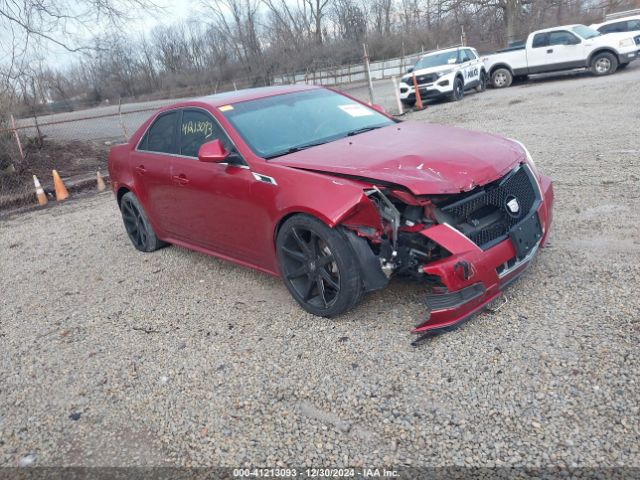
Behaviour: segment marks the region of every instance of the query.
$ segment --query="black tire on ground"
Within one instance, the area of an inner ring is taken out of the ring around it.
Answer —
[[[476,89],[477,92],[484,92],[486,89],[487,85],[487,81],[488,81],[486,72],[483,69],[480,73],[480,82]]]
[[[363,292],[360,267],[345,235],[339,229],[332,229],[315,217],[303,214],[298,214],[287,219],[280,229],[276,239],[276,249],[280,271],[286,287],[297,302],[308,312],[321,317],[333,317],[345,312],[355,306],[361,297]]]
[[[401,100],[402,104],[407,107],[409,108],[413,108],[416,102],[416,100]]]
[[[620,63],[618,66],[618,70],[621,70],[626,68],[627,66],[628,68],[629,62],[625,63]]]
[[[453,90],[449,98],[453,101],[457,101],[461,100],[464,96],[464,83],[461,77],[456,77],[453,84]]]
[[[152,252],[166,245],[166,243],[158,239],[142,206],[137,198],[132,192],[128,192],[122,198],[120,204],[120,208],[126,232],[135,248],[140,251],[145,252]]]
[[[602,52],[594,56],[591,62],[591,70],[594,75],[601,76],[611,74],[617,70],[618,66],[618,61],[615,55],[608,52]]]
[[[511,85],[513,80],[513,76],[511,72],[506,68],[497,68],[491,75],[491,83],[494,88],[506,88]]]

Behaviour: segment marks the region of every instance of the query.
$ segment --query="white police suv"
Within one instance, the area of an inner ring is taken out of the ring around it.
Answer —
[[[478,91],[485,91],[487,82],[487,77],[483,63],[474,48],[462,46],[430,52],[421,57],[414,67],[409,69],[408,73],[402,77],[399,87],[401,101],[407,106],[411,107],[416,103],[416,98],[412,75],[415,74],[422,100],[446,96],[455,101],[462,100],[465,91],[474,88]]]

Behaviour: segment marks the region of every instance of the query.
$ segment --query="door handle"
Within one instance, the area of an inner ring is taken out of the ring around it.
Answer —
[[[553,53],[553,49],[549,49],[545,52],[548,54]]]
[[[143,175],[146,173],[146,169],[145,169],[144,165],[140,165],[136,167],[135,166],[135,171],[141,175]]]
[[[174,182],[180,185],[185,185],[189,183],[189,179],[183,174],[179,174],[181,175],[173,175],[172,178]]]

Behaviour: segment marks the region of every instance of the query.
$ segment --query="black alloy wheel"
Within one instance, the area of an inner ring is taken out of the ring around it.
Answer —
[[[486,89],[487,85],[487,81],[488,81],[486,72],[482,71],[480,73],[479,84],[476,88],[477,93],[478,92],[484,92]]]
[[[159,240],[150,224],[145,212],[138,200],[133,193],[128,192],[121,199],[120,207],[123,220],[126,231],[132,243],[137,250],[145,252],[151,252],[160,248],[165,244]]]
[[[459,77],[458,77],[454,80],[453,91],[451,95],[451,99],[454,101],[458,101],[461,100],[464,96],[464,85],[463,80]]]
[[[296,215],[285,222],[277,236],[277,250],[279,265],[285,284],[296,301],[306,310],[315,315],[329,317],[340,314],[354,306],[360,298],[362,290],[360,276],[360,270],[346,238],[338,230],[330,228],[316,218],[305,215]]]

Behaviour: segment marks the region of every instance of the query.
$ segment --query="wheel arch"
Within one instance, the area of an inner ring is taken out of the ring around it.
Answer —
[[[116,195],[117,201],[118,206],[120,206],[122,198],[125,194],[131,192],[132,190],[126,186],[120,186],[117,191]]]
[[[513,71],[511,67],[508,64],[504,63],[499,63],[497,64],[492,66],[489,72],[489,75],[492,76],[495,72],[497,69],[504,68],[508,70],[511,74],[513,77]]]
[[[590,53],[590,54],[587,61],[587,66],[591,66],[592,62],[595,57],[596,56],[603,53],[609,53],[613,55],[620,64],[620,58],[618,52],[613,49],[614,48],[608,47],[602,47],[597,49]]]
[[[351,249],[357,261],[358,266],[360,270],[363,290],[367,292],[383,288],[388,284],[389,279],[382,270],[380,262],[366,239],[355,234],[353,231],[339,223],[335,224],[321,214],[316,215],[305,209],[300,208],[283,215],[276,224],[273,236],[274,248],[277,248],[277,236],[282,227],[287,220],[297,215],[306,215],[315,218],[319,220],[330,228],[335,229],[341,234]]]
[[[273,237],[272,241],[275,248],[278,234],[285,222],[292,217],[298,215],[305,215],[313,217],[319,220],[331,228],[335,228],[335,223],[321,213],[305,207],[298,207],[289,210],[280,217],[275,223],[275,227],[273,233]]]

